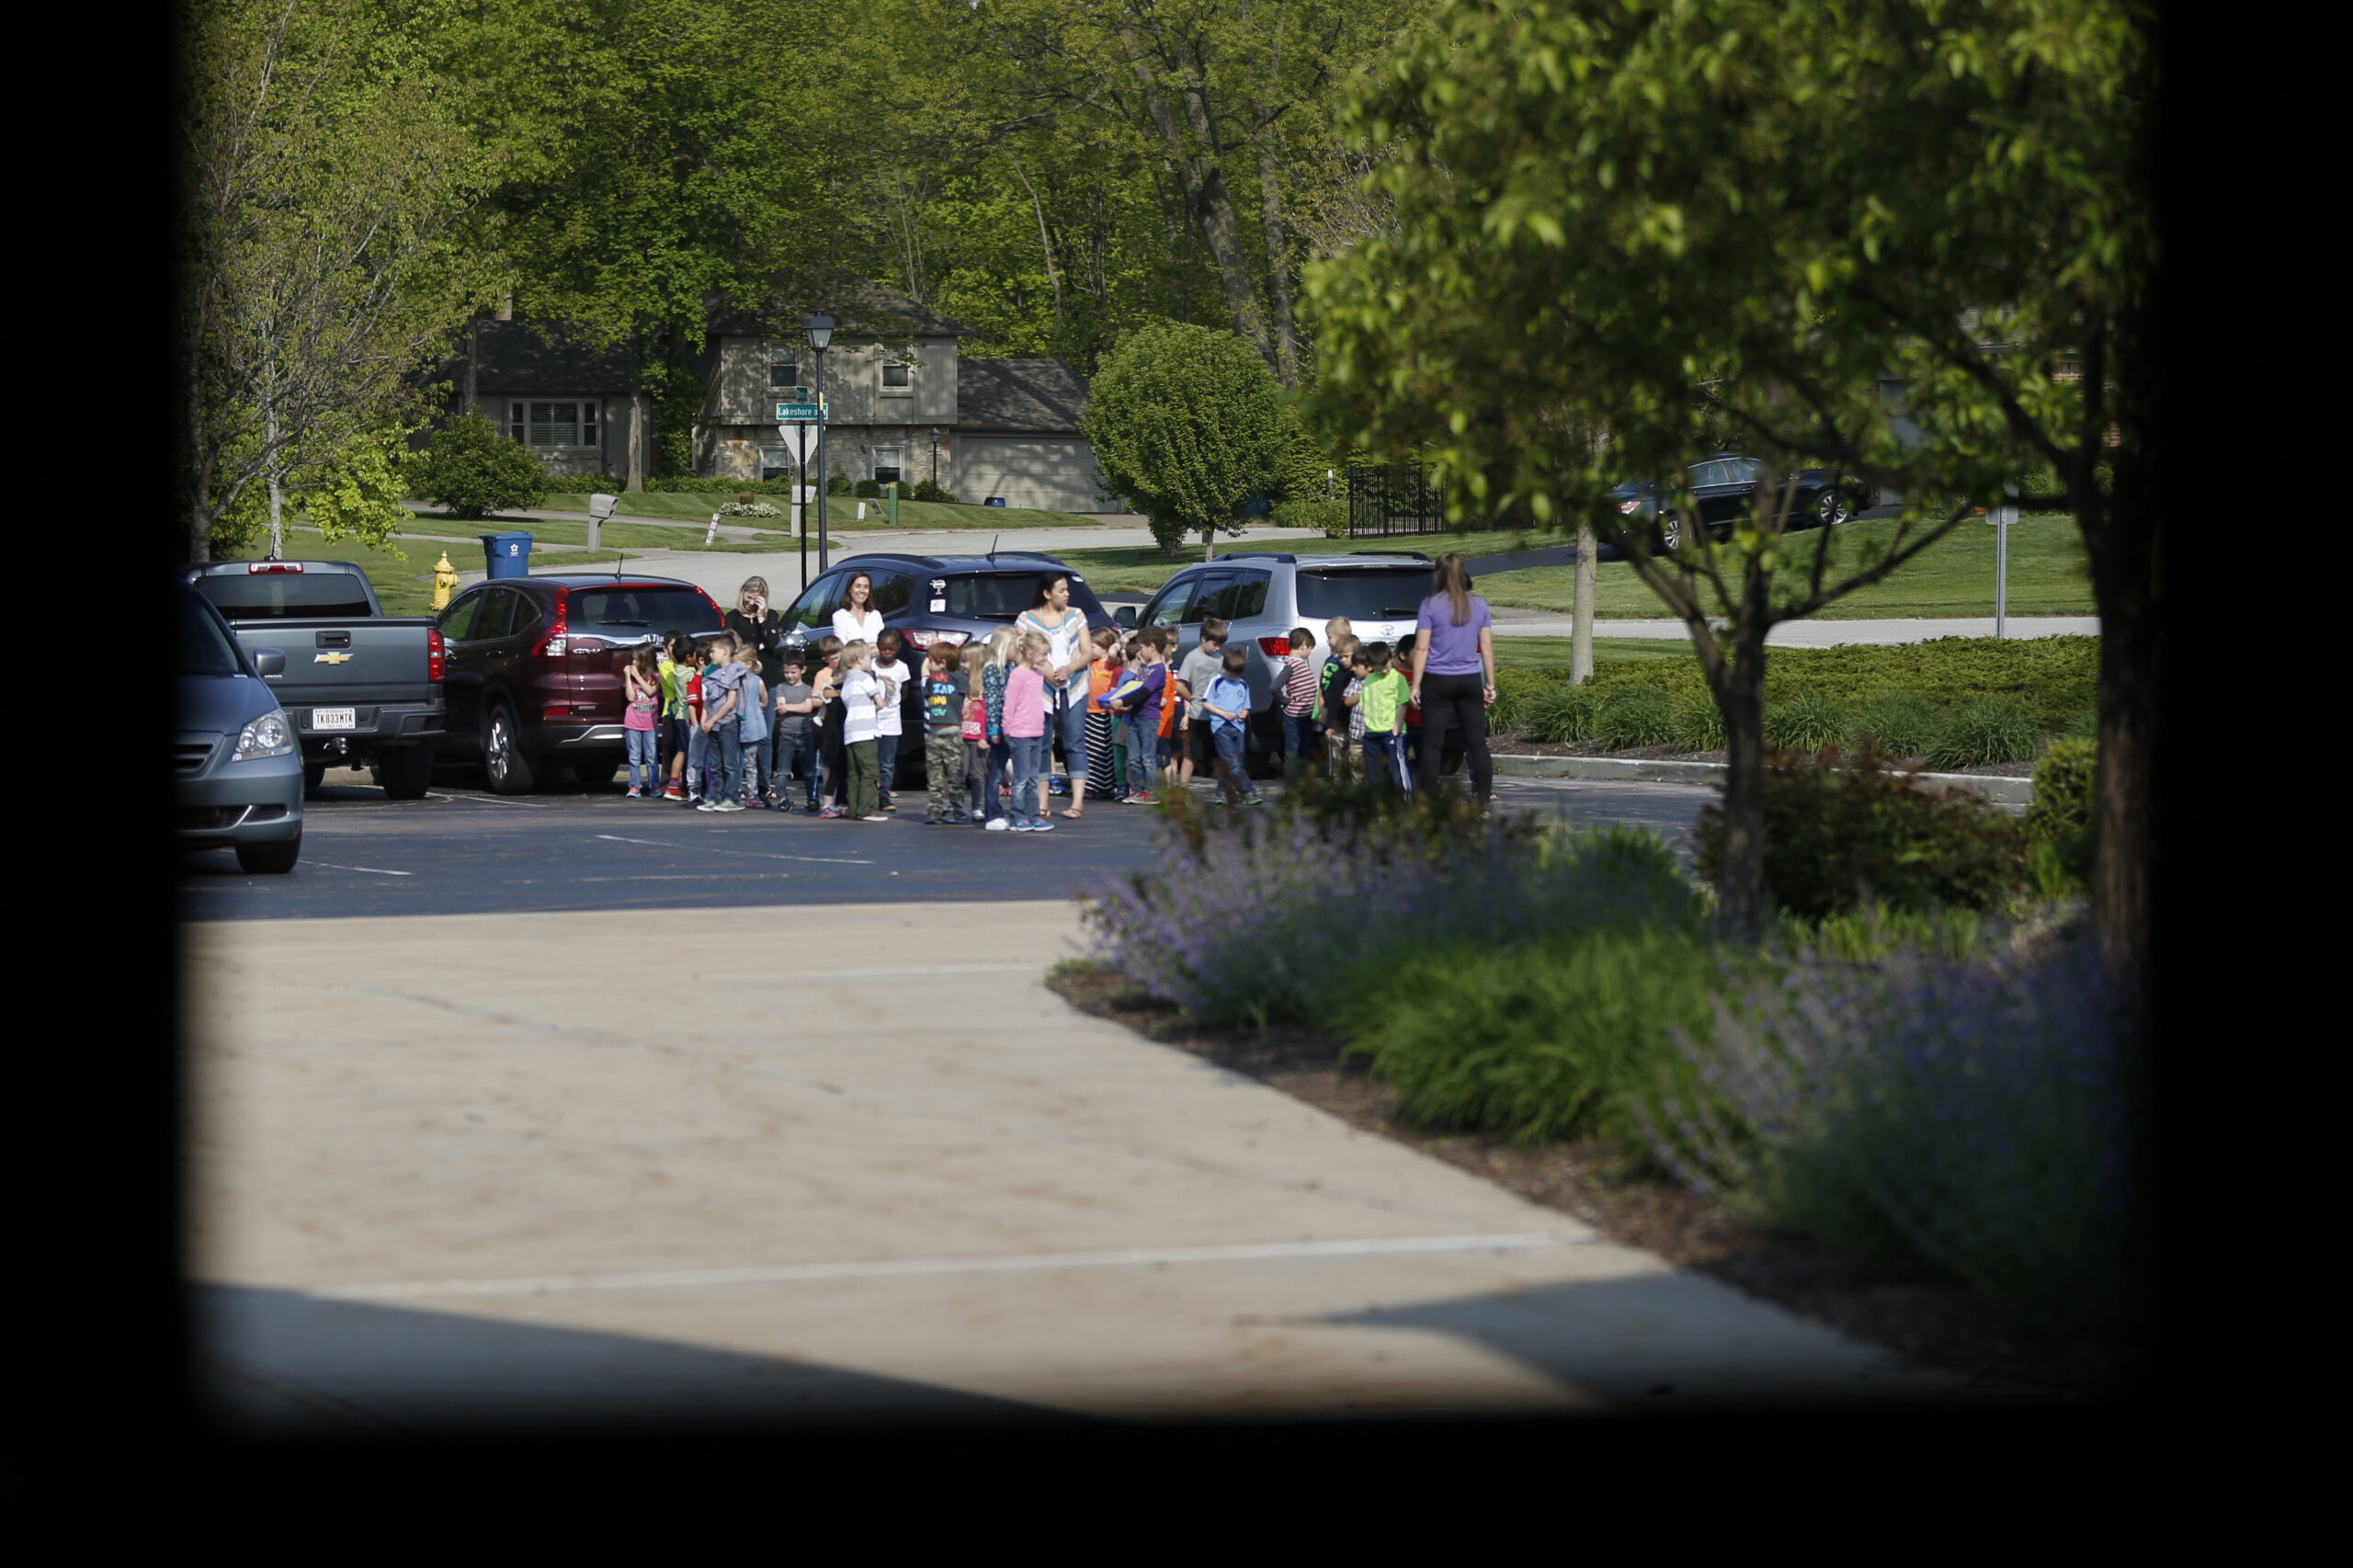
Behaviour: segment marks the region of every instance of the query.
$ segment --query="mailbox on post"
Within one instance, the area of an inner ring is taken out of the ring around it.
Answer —
[[[587,543],[591,551],[600,547],[600,534],[602,522],[614,515],[618,506],[618,496],[598,493],[589,496],[589,522],[587,533]]]

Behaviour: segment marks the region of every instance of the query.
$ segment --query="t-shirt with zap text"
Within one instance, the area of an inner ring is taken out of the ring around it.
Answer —
[[[1040,670],[1025,665],[1013,668],[1007,680],[1003,708],[1003,733],[1009,738],[1022,739],[1041,737],[1045,733],[1044,677]]]
[[[1208,711],[1211,708],[1222,709],[1229,712],[1247,713],[1250,709],[1250,692],[1246,678],[1222,673],[1211,680],[1203,695],[1204,702],[1203,713],[1216,733],[1231,733],[1240,730],[1244,721]]]
[[[1478,644],[1480,631],[1493,624],[1488,606],[1482,595],[1467,595],[1469,611],[1462,625],[1455,626],[1450,598],[1441,592],[1422,601],[1416,625],[1417,636],[1426,639],[1428,652],[1424,675],[1456,676],[1484,673]]]
[[[967,681],[960,670],[927,668],[921,691],[925,729],[928,734],[958,735],[961,731],[963,701],[967,694]]]

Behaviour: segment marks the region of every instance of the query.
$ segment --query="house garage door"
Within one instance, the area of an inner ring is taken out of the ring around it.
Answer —
[[[961,439],[959,470],[953,488],[960,502],[977,503],[1000,495],[1008,506],[1096,513],[1109,505],[1097,497],[1096,468],[1089,443],[1080,437],[965,437]]]

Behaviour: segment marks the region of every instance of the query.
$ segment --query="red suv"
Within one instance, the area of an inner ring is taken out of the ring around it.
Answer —
[[[723,629],[720,608],[701,588],[677,580],[565,574],[502,579],[477,585],[455,598],[439,615],[439,627],[447,646],[448,733],[440,747],[443,757],[480,758],[494,791],[512,794],[530,791],[546,769],[561,766],[584,785],[608,783],[626,761],[622,670],[636,648],[676,631],[703,636]]]

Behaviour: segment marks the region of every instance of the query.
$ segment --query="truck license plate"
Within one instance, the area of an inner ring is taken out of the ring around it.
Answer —
[[[312,728],[315,731],[350,731],[356,729],[356,710],[351,708],[319,708],[312,710]]]

